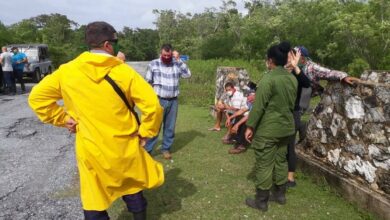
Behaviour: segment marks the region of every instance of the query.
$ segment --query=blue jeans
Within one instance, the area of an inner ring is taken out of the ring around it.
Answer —
[[[8,91],[9,92],[16,92],[16,88],[14,75],[13,71],[5,71],[3,72],[4,76],[4,81],[5,87]]]
[[[167,151],[169,152],[174,140],[175,132],[175,127],[178,109],[178,100],[176,99],[169,100],[165,99],[159,97],[160,105],[164,108],[163,117],[162,127],[163,129],[163,139],[162,146],[161,150],[162,152]],[[158,140],[158,134],[157,136],[152,138],[147,141],[145,148],[149,153],[151,153]],[[160,129],[161,131],[161,126]]]
[[[15,79],[16,77],[17,81],[21,84],[21,90],[24,91],[25,91],[25,86],[23,78],[23,69],[14,69]]]

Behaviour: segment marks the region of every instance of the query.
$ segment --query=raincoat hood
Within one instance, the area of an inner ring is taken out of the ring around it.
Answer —
[[[111,55],[107,54],[94,53],[88,52],[84,52],[78,57],[73,61],[77,63],[76,64],[78,69],[92,80],[96,82],[99,82],[104,79],[105,75],[107,75],[111,70],[113,68],[118,65],[123,64],[123,61]]]

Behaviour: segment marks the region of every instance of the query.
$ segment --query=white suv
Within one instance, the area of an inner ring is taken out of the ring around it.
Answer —
[[[13,45],[7,45],[8,50],[9,52],[12,47],[16,47],[20,50],[18,51],[23,53],[27,56],[28,62],[25,66],[24,70],[24,74],[32,78],[35,82],[39,82],[44,76],[51,73],[53,69],[52,62],[49,58],[48,46],[45,44],[15,44]]]

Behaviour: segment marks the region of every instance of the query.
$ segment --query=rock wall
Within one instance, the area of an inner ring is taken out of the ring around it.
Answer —
[[[216,77],[216,86],[215,101],[220,100],[222,95],[224,92],[224,87],[227,82],[231,82],[242,91],[245,93],[249,92],[249,88],[247,85],[249,81],[249,76],[247,72],[244,68],[236,67],[219,67],[217,68]]]
[[[337,82],[329,83],[318,106],[314,110],[312,115],[309,121],[306,140],[299,148],[300,151],[320,162],[325,166],[347,175],[352,179],[383,195],[389,199],[390,195],[390,77],[390,72],[368,71],[361,76],[362,82],[355,87],[348,86]]]

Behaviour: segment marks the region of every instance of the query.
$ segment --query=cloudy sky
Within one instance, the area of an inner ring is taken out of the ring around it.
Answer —
[[[34,17],[43,14],[57,13],[65,15],[70,19],[80,24],[86,24],[92,21],[102,20],[112,24],[115,28],[120,30],[125,26],[133,28],[155,28],[153,23],[157,17],[152,13],[153,9],[170,9],[182,12],[203,12],[205,8],[209,8],[213,7],[218,8],[222,5],[222,0],[154,0],[114,0],[110,1],[106,0],[16,0],[10,1],[4,0],[0,0],[0,20],[3,24],[8,25],[21,21],[23,19]],[[238,10],[244,12],[244,0],[236,0]]]

